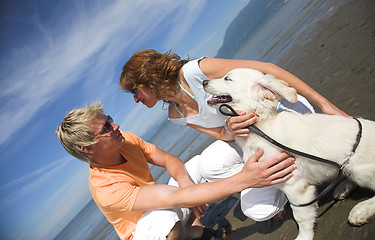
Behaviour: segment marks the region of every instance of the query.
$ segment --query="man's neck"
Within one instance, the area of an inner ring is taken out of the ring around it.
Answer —
[[[108,167],[115,166],[122,164],[126,162],[126,159],[118,152],[115,153],[115,154],[108,156],[110,155],[102,156],[93,156],[92,161],[104,167]]]

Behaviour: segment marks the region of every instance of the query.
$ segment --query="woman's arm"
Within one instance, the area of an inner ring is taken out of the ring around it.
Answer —
[[[234,134],[230,133],[231,132],[226,131],[224,127],[208,128],[204,128],[204,127],[192,124],[188,124],[186,125],[205,134],[220,140],[227,141],[233,141],[234,139]]]
[[[249,135],[249,131],[246,127],[251,125],[257,122],[258,118],[253,112],[247,114],[243,111],[237,110],[237,113],[241,116],[235,117],[228,117],[225,123],[225,127],[209,128],[205,128],[201,126],[191,124],[187,124],[187,126],[191,127],[205,134],[213,137],[220,140],[227,141],[233,141],[235,135],[239,137],[246,137]]]
[[[220,78],[224,76],[230,71],[236,68],[249,68],[257,70],[265,74],[269,74],[273,75],[277,78],[286,82],[292,87],[296,89],[298,93],[305,97],[312,102],[321,108],[324,113],[334,115],[341,115],[347,117],[349,116],[334,105],[321,95],[300,79],[294,75],[283,69],[274,64],[257,61],[247,60],[235,60],[227,59],[209,58],[205,58],[199,62],[201,70],[209,79],[213,79]]]

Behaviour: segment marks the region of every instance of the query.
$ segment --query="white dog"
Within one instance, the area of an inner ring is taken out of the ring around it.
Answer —
[[[256,126],[275,140],[293,149],[333,161],[341,165],[349,155],[349,164],[343,168],[343,173],[360,186],[375,190],[375,122],[363,119],[359,119],[363,128],[362,137],[354,154],[350,156],[358,134],[359,130],[359,125],[356,120],[339,116],[320,114],[302,114],[286,111],[277,114],[275,107],[280,97],[294,103],[297,99],[295,88],[288,87],[286,83],[277,79],[271,75],[266,75],[253,69],[236,69],[229,72],[224,78],[204,81],[204,91],[216,95],[207,102],[214,107],[219,107],[221,103],[226,103],[235,109],[250,112],[255,112],[259,117]],[[316,195],[316,189],[315,185],[334,178],[338,173],[338,167],[295,155],[297,168],[293,173],[293,177],[287,181],[277,185],[287,196],[291,204],[294,217],[299,226],[298,240],[312,240],[314,235],[313,229],[317,210],[317,203],[304,207],[298,207],[292,205],[304,204],[314,199]],[[268,158],[282,150],[252,132],[248,138],[236,137],[236,142],[242,147],[244,154],[244,159],[248,159],[258,148],[264,148],[263,158]],[[366,223],[375,213],[375,197],[357,204],[351,211],[348,218],[350,223],[357,226]]]

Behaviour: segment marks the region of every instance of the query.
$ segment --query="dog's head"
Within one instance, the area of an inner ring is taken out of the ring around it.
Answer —
[[[250,112],[254,112],[262,118],[268,118],[270,114],[276,113],[275,108],[277,102],[281,97],[291,102],[296,102],[297,98],[296,89],[287,86],[289,85],[285,82],[277,79],[271,75],[266,75],[256,70],[245,68],[239,68],[233,70],[226,74],[223,78],[204,81],[203,85],[205,91],[215,95],[206,102],[212,107],[218,108],[223,103],[229,104],[235,109]]]

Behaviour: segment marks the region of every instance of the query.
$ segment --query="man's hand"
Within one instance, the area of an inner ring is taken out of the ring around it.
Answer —
[[[251,187],[262,187],[280,183],[287,180],[293,176],[292,171],[297,168],[294,163],[295,159],[294,157],[286,153],[280,153],[266,160],[259,162],[258,161],[265,151],[263,149],[259,149],[253,156],[251,156],[245,164],[242,171],[246,177],[249,182],[253,183]]]

